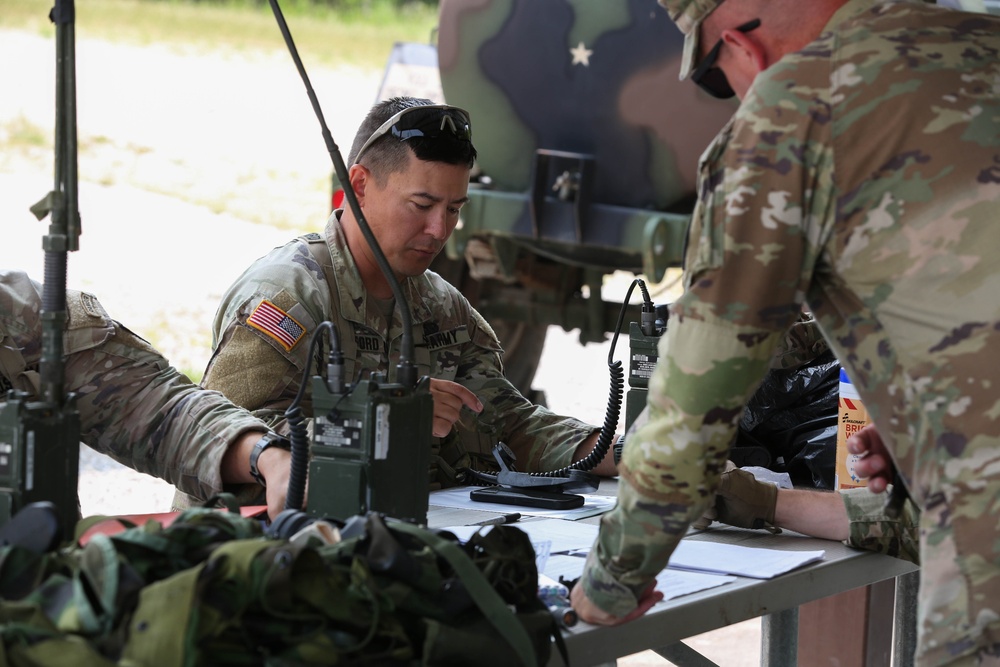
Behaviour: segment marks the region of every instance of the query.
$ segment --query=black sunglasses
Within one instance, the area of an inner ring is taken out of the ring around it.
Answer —
[[[407,108],[397,113],[384,122],[369,138],[362,146],[354,160],[355,165],[359,162],[363,154],[381,137],[390,133],[401,141],[419,137],[437,138],[446,137],[462,141],[471,142],[471,123],[469,113],[463,109],[447,105],[425,105]]]
[[[703,60],[699,64],[691,75],[691,79],[705,91],[712,96],[719,99],[728,99],[733,97],[735,93],[729,83],[723,70],[715,66],[724,41],[720,38]],[[735,30],[746,33],[758,28],[761,24],[760,19],[754,19],[748,22],[736,27]]]

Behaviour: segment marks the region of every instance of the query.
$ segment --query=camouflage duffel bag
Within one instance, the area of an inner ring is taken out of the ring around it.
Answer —
[[[165,667],[195,665],[467,665],[535,665],[547,662],[553,636],[562,644],[553,618],[538,598],[533,549],[525,533],[512,526],[499,526],[462,544],[451,535],[372,515],[350,519],[343,539],[333,545],[313,539],[270,539],[257,521],[229,512],[199,508],[185,511],[167,529],[154,522],[110,536],[96,535],[84,547],[74,546],[38,555],[16,547],[0,548],[0,665],[117,665]]]

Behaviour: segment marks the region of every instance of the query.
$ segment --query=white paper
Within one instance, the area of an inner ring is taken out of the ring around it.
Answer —
[[[738,580],[735,576],[678,570],[668,568],[662,571],[656,578],[657,583],[656,589],[664,594],[664,601],[727,584]]]
[[[732,576],[680,570],[664,569],[656,578],[656,589],[664,594],[664,601],[669,600],[736,581],[736,577]],[[549,557],[548,562],[544,575],[557,581],[561,578],[567,582],[581,577],[586,558],[580,556],[554,555]]]
[[[550,554],[565,554],[576,550],[589,551],[597,535],[598,526],[594,525],[577,523],[558,519],[540,519],[528,521],[522,521],[507,525],[515,526],[527,533],[533,544],[548,542]],[[464,541],[469,539],[473,533],[486,527],[469,525],[453,526],[445,528]]]
[[[703,572],[719,572],[760,579],[769,579],[810,563],[823,560],[826,551],[788,551],[765,548],[756,548],[705,541],[682,540],[672,555],[668,567]]]
[[[826,551],[797,551],[741,546],[709,541],[683,539],[673,553],[667,566],[669,569],[769,579],[807,564],[823,560]],[[577,554],[574,558],[580,561],[581,573],[583,558],[593,545],[599,530],[599,525],[551,519],[542,519],[509,524],[526,531],[533,543],[550,542],[550,564],[558,554]],[[448,528],[462,539],[466,539],[479,527],[471,526]],[[576,578],[580,573],[576,574],[565,578]]]

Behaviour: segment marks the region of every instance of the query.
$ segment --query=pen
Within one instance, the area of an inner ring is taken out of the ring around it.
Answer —
[[[473,524],[478,526],[499,525],[518,522],[522,514],[518,513],[509,513],[511,514],[506,514],[492,518]]]

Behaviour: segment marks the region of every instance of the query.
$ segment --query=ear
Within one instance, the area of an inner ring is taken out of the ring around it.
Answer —
[[[741,65],[749,64],[754,70],[755,75],[766,69],[769,64],[765,45],[755,37],[753,33],[745,33],[737,30],[727,29],[722,32],[721,37]]]
[[[350,167],[348,176],[350,184],[358,200],[358,205],[364,207],[364,199],[367,186],[371,178],[371,173],[367,168],[360,164],[355,164]]]

